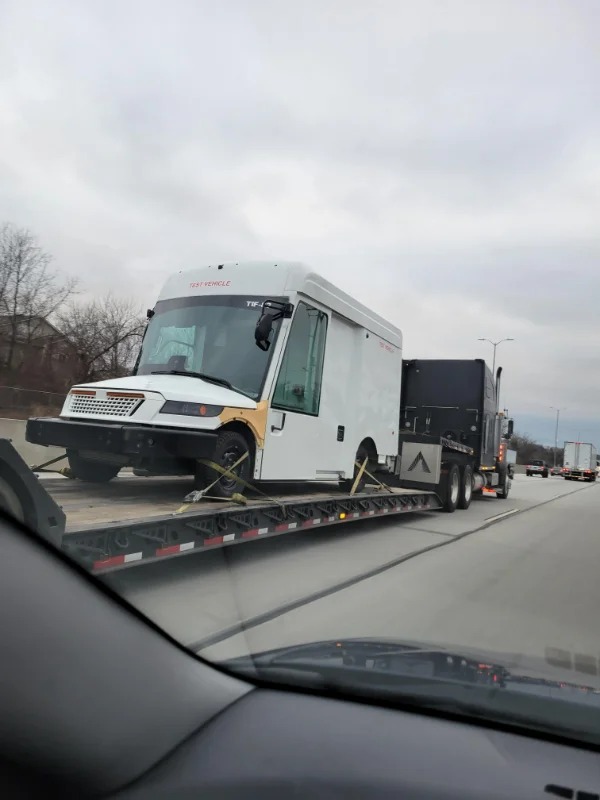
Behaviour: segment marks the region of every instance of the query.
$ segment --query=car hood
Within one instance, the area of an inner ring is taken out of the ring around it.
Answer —
[[[166,399],[184,402],[202,403],[219,406],[249,409],[256,409],[257,403],[247,396],[239,392],[193,376],[181,375],[136,375],[122,378],[112,379],[92,383],[82,384],[72,388],[83,389],[87,388],[126,391],[134,391],[157,392]]]

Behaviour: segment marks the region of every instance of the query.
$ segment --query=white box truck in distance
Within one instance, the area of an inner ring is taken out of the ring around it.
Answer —
[[[595,446],[589,443],[566,441],[564,445],[563,470],[563,475],[566,480],[577,480],[581,479],[592,482],[596,480],[596,474],[597,454]]]

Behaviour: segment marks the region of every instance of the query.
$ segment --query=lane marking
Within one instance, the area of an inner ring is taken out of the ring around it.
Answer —
[[[503,518],[519,512],[520,509],[514,508],[512,509],[497,515],[491,517],[485,518],[485,522],[489,522],[501,519]]]
[[[251,617],[244,619],[193,642],[183,644],[194,653],[199,653],[205,648],[214,645],[285,615],[297,609],[335,594],[371,578],[375,577],[419,556],[453,544],[461,540],[492,527],[502,521],[496,517],[485,521],[476,528],[456,535],[425,547],[414,550],[376,567],[300,598],[286,602],[279,606]],[[512,513],[524,514],[581,491],[589,490],[594,484],[590,484],[538,503],[523,509],[513,509]],[[595,488],[600,488],[596,483]]]

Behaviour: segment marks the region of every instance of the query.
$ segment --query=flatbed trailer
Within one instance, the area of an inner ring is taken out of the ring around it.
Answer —
[[[3,503],[6,508],[92,572],[101,573],[206,550],[225,547],[259,538],[267,538],[310,529],[343,525],[363,519],[442,509],[442,502],[434,491],[402,488],[368,486],[362,491],[354,494],[342,492],[334,485],[322,484],[310,491],[296,486],[263,486],[259,497],[247,498],[243,504],[205,499],[200,503],[185,504],[182,500],[188,482],[184,479],[122,477],[109,485],[92,485],[58,476],[40,480],[7,440],[0,440],[0,462],[4,482],[0,487],[10,487],[12,504]],[[21,514],[15,502],[15,496],[20,504]],[[152,500],[147,501],[149,487]]]

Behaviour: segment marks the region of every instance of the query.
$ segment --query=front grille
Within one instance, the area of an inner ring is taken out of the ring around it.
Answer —
[[[143,401],[143,398],[136,397],[120,396],[101,398],[88,395],[83,395],[73,394],[68,397],[67,411],[71,413],[83,414],[91,416],[99,416],[124,417],[131,416]]]

